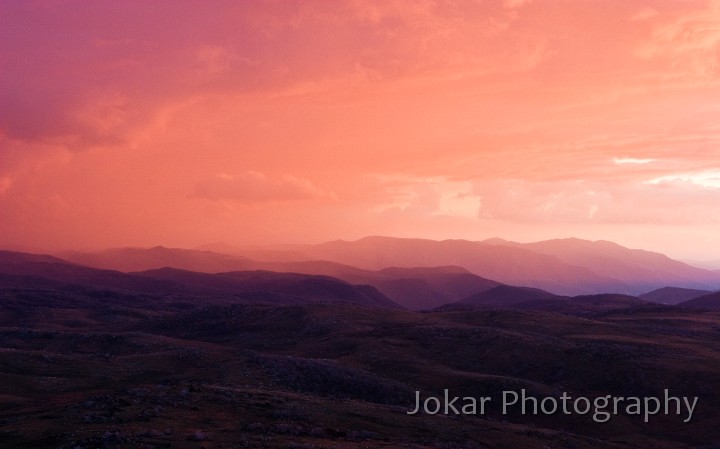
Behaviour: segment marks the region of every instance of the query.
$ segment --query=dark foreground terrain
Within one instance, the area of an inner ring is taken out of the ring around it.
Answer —
[[[394,448],[720,448],[720,312],[652,304],[624,297],[541,299],[529,307],[464,309],[414,313],[395,306],[376,291],[333,283],[332,279],[281,277],[281,294],[273,291],[271,274],[226,276],[222,279],[237,289],[237,279],[252,279],[253,290],[210,289],[185,288],[164,276],[162,282],[108,272],[77,271],[52,260],[39,260],[42,270],[61,271],[54,279],[46,272],[21,277],[26,261],[7,268],[0,293],[0,447],[7,448]],[[503,390],[524,390],[535,396],[583,395],[656,396],[668,389],[676,396],[699,396],[698,405],[689,424],[677,415],[651,417],[647,424],[639,417],[622,414],[605,423],[594,422],[590,416],[542,416],[502,415],[499,405],[483,416],[407,415],[414,404],[415,390],[440,397],[445,387],[460,396],[492,396],[495,402]],[[62,276],[75,279],[69,284],[58,281]]]

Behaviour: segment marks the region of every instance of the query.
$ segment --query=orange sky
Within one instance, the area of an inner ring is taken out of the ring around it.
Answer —
[[[309,242],[377,235],[480,239],[496,236],[522,241],[571,236],[612,240],[628,246],[659,250],[680,257],[720,260],[720,1],[412,1],[271,1],[259,2],[141,1],[105,2],[0,0],[0,247],[51,249],[162,245],[188,247],[221,240],[228,243]]]

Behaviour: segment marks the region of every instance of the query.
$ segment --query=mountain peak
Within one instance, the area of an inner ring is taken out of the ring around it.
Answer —
[[[489,238],[481,241],[481,243],[485,244],[496,245],[501,245],[510,243],[514,243],[505,239],[497,237],[492,237],[494,238]]]

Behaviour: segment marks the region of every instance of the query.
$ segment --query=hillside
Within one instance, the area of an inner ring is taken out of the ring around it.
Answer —
[[[505,285],[501,285],[486,291],[472,295],[457,302],[445,305],[437,310],[463,310],[479,308],[513,306],[521,303],[560,298],[556,295],[539,289],[524,287],[518,287]]]
[[[684,307],[706,309],[720,309],[720,292],[713,293],[702,296],[683,302],[677,305]]]
[[[117,295],[98,300],[81,293],[0,290],[0,330],[6,350],[0,353],[0,396],[4,398],[0,421],[6,447],[200,447],[234,447],[240,442],[248,447],[418,447],[433,448],[534,447],[691,449],[720,439],[716,423],[719,416],[720,342],[712,327],[720,326],[720,315],[704,312],[698,315],[668,307],[628,309],[590,319],[546,312],[492,309],[426,313],[325,303],[275,306],[244,304],[179,305],[168,300]],[[675,415],[643,422],[641,417],[619,415],[601,426],[587,416],[525,416],[516,411],[503,416],[497,406],[481,416],[406,415],[413,405],[414,390],[440,395],[445,388],[462,395],[487,396],[499,403],[501,391],[524,388],[531,395],[549,395],[556,391],[571,391],[573,395],[605,395],[653,394],[668,388],[677,395],[703,395],[694,420],[687,424]]]
[[[677,304],[712,293],[711,291],[705,290],[690,289],[675,287],[664,287],[638,296],[640,298],[649,301],[662,304]]]

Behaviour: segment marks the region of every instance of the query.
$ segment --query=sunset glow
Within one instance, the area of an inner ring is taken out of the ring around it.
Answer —
[[[162,245],[188,247],[219,241],[234,245],[355,239],[368,235],[480,240],[493,237],[524,241],[573,236],[662,251],[679,258],[720,259],[720,22],[719,1],[423,1],[105,2],[0,0],[0,247],[52,250]]]

